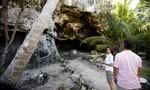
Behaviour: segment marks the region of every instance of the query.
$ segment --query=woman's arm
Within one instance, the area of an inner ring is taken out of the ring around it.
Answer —
[[[102,64],[109,66],[112,66],[113,68],[113,63],[109,64],[108,64],[104,62]]]

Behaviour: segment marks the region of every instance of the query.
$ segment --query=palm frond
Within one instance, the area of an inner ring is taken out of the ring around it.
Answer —
[[[97,46],[96,44],[95,50],[98,51],[105,51],[107,47],[111,47],[111,45],[107,44],[98,44]]]
[[[150,23],[146,23],[148,24],[143,25],[140,30],[143,31],[150,31]]]
[[[101,51],[105,50],[108,46],[112,46],[113,42],[111,39],[104,36],[92,36],[94,37],[89,37],[83,40],[80,45],[82,46],[83,45],[84,47],[85,43],[87,46],[88,44],[87,49],[95,49],[97,51]]]
[[[93,37],[89,37],[83,40],[82,41],[80,44],[81,46],[83,43],[87,43],[88,44],[92,41],[96,39],[101,39],[106,37],[100,36],[91,36]]]
[[[122,21],[123,22],[119,22],[117,26],[117,30],[118,29],[124,34],[126,38],[130,38],[132,36],[131,31],[130,27],[131,29],[130,25],[129,25],[126,23]]]
[[[107,38],[98,38],[100,39],[96,39],[94,40],[89,43],[89,47],[94,45],[101,44],[107,44],[112,45],[113,44],[111,40]]]

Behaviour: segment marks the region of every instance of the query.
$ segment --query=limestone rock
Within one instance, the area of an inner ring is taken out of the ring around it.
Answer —
[[[40,13],[33,8],[25,8],[23,9],[25,10],[21,11],[21,15],[19,17],[18,26],[18,30],[22,32],[27,32],[31,29],[32,25],[32,24],[38,16],[39,14]],[[17,7],[9,7],[8,10],[8,24],[9,30],[10,30],[14,29],[16,22],[16,21],[18,17],[19,11],[20,13],[21,8]],[[2,23],[4,23],[2,19],[3,18],[0,18]]]

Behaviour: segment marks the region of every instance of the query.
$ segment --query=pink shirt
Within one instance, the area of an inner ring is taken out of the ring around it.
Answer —
[[[119,69],[117,77],[117,84],[122,87],[128,89],[132,89],[141,88],[140,82],[138,77],[137,74],[138,68],[142,66],[142,61],[140,57],[130,50],[125,50],[117,54],[115,58],[114,67],[118,68]]]

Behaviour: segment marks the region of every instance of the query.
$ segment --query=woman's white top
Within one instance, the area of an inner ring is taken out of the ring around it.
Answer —
[[[114,63],[113,59],[113,55],[110,53],[111,54],[107,54],[105,59],[105,63],[108,64],[113,64]],[[108,71],[112,71],[113,73],[113,66],[111,66],[105,65],[105,70]]]

